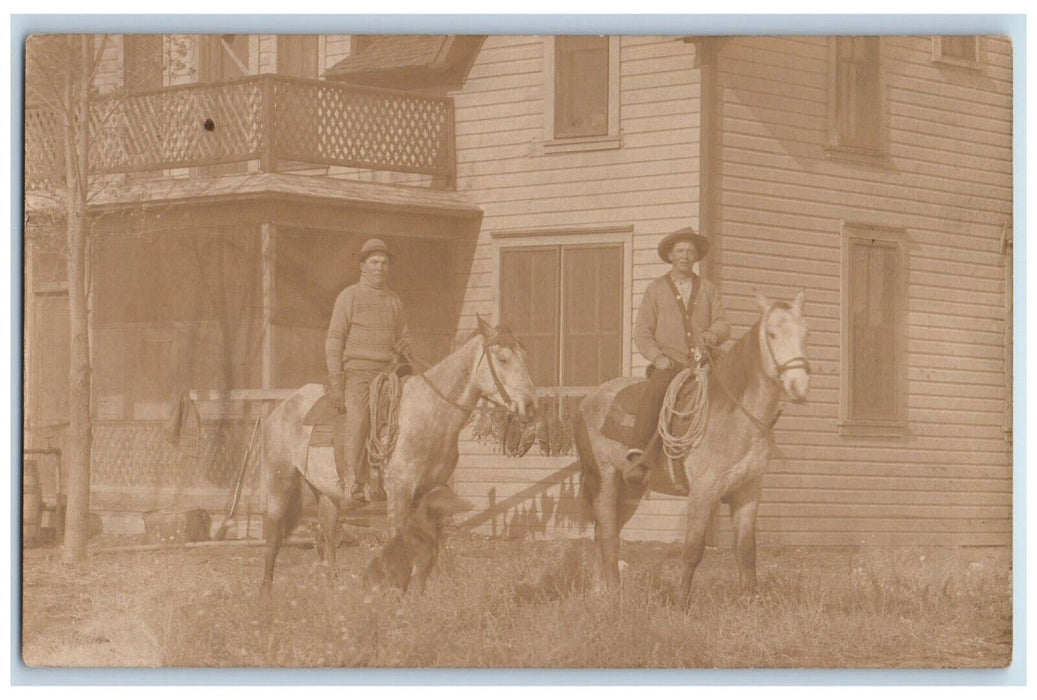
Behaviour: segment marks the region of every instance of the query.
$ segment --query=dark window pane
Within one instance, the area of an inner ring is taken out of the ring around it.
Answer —
[[[137,35],[124,35],[124,51],[123,55],[124,65],[124,87],[131,91],[142,91],[161,88],[163,84],[163,56],[162,35],[139,34]]]
[[[855,242],[851,250],[851,285],[850,294],[852,313],[850,334],[852,383],[851,390],[851,417],[861,419],[892,419],[896,417],[897,375],[896,337],[897,253],[894,247]]]
[[[941,53],[944,58],[952,58],[967,61],[972,61],[976,60],[977,36],[943,36],[941,39]]]
[[[564,249],[564,318],[562,344],[564,355],[562,384],[569,386],[594,386],[621,374],[622,312],[622,246],[615,245],[596,247],[574,247]]]
[[[318,37],[314,35],[278,35],[277,40],[277,61],[279,74],[302,78],[313,79],[318,78]]]
[[[878,37],[836,37],[836,83],[835,118],[839,145],[876,150],[879,146],[881,119],[880,104],[879,47]]]
[[[558,385],[558,349],[559,249],[554,247],[543,249],[504,250],[501,254],[501,319],[525,346],[527,351],[527,361],[534,383],[541,386]]]
[[[559,138],[596,135],[608,134],[608,87],[609,79],[608,38],[591,36],[559,36],[555,40],[555,136]]]

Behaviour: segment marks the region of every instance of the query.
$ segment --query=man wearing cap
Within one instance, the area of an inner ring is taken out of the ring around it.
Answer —
[[[340,489],[345,493],[345,474],[351,470],[355,479],[349,496],[355,501],[366,502],[365,487],[370,479],[370,468],[363,454],[370,426],[369,390],[372,379],[391,361],[395,353],[410,356],[410,338],[400,298],[386,285],[392,254],[381,239],[369,239],[362,246],[358,255],[361,274],[360,280],[342,291],[336,299],[325,343],[326,362],[329,374],[327,382],[329,392],[340,411],[345,411],[344,424],[333,432],[335,457]],[[384,500],[384,493],[377,484],[371,487],[371,497],[375,500]]]
[[[623,479],[632,485],[642,486],[648,473],[643,463],[643,453],[656,430],[659,413],[669,384],[681,370],[691,366],[693,348],[703,345],[718,346],[730,337],[730,328],[714,285],[694,273],[693,265],[708,253],[709,241],[689,226],[665,236],[658,246],[659,257],[671,265],[671,271],[649,283],[642,299],[634,329],[634,341],[638,351],[651,362],[648,382],[632,432]]]

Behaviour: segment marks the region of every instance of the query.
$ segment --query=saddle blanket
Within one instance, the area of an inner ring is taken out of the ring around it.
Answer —
[[[607,411],[600,430],[603,436],[629,446],[631,442],[634,422],[647,386],[647,381],[639,381],[620,390],[615,396]],[[650,469],[648,484],[653,491],[675,495],[687,496],[688,492],[688,484],[683,465],[665,456],[662,449],[662,442],[657,433],[646,450],[644,462]],[[694,379],[683,386],[677,397],[677,406],[686,403],[690,393],[696,388]],[[671,431],[675,433],[683,432],[690,420],[677,418],[671,426]]]

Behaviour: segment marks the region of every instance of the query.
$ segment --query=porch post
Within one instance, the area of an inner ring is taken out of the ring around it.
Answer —
[[[262,361],[262,389],[269,389],[273,387],[275,354],[274,335],[275,291],[276,267],[276,224],[264,221],[261,225],[262,268],[262,312],[263,334]]]

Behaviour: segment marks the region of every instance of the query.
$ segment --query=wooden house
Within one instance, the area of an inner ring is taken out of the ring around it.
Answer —
[[[323,329],[336,291],[356,275],[353,253],[368,235],[387,236],[402,255],[392,277],[419,337],[418,355],[435,360],[474,328],[476,312],[505,320],[525,342],[534,379],[562,424],[578,397],[608,378],[643,372],[645,362],[631,345],[632,322],[647,283],[667,269],[654,252],[662,235],[689,224],[709,235],[713,249],[700,271],[717,285],[738,336],[755,321],[753,290],[784,300],[805,288],[813,378],[809,405],[788,407],[778,425],[759,518],[760,541],[769,544],[1010,544],[1012,521],[1012,45],[1002,37],[675,37],[671,36],[293,37],[224,35],[159,39],[163,56],[176,39],[188,48],[183,69],[162,61],[154,89],[121,97],[127,120],[109,150],[98,173],[132,185],[99,195],[93,329],[95,348],[95,503],[149,505],[184,498],[224,500],[252,418],[291,387],[321,378]],[[466,433],[454,488],[481,507],[471,523],[480,531],[507,536],[575,536],[581,532],[573,454],[510,456]],[[28,436],[42,446],[60,440],[62,298],[54,251],[36,250],[27,284],[27,318],[32,321]],[[182,391],[193,391],[202,415],[199,456],[185,457],[162,441],[162,424]],[[630,539],[680,539],[684,501],[652,495],[624,533]],[[133,62],[157,40],[115,37],[104,76],[149,75]],[[726,518],[717,517],[715,541],[729,540]],[[44,131],[29,112],[27,138]]]

